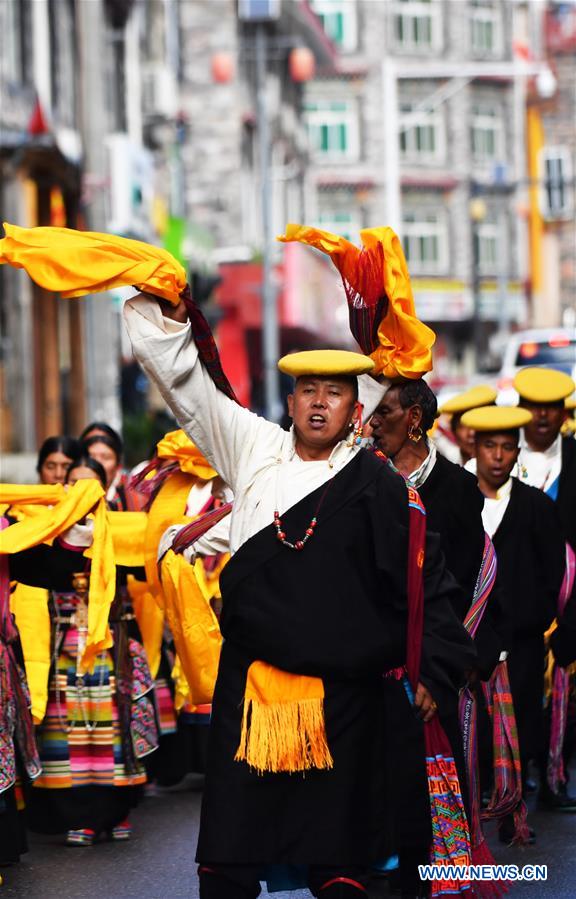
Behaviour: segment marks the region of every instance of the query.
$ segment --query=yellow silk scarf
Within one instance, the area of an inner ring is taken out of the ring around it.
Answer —
[[[134,612],[140,631],[150,670],[153,678],[157,677],[161,659],[161,649],[164,625],[164,613],[157,603],[149,588],[147,583],[136,580],[133,576],[129,574],[127,584],[128,592],[133,604]]]
[[[193,475],[202,480],[207,481],[216,477],[217,473],[210,465],[201,452],[185,433],[180,429],[167,433],[157,445],[156,453],[159,459],[167,459],[177,461],[182,472]]]
[[[211,703],[217,674],[222,639],[217,619],[202,589],[203,569],[201,559],[192,566],[183,557],[169,550],[163,558],[161,564],[162,586],[164,591],[166,615],[173,637],[178,656],[190,690],[190,697],[193,704],[197,705]]]
[[[91,513],[94,518],[94,525],[88,608],[88,630],[86,648],[81,662],[83,670],[92,670],[97,654],[113,645],[108,626],[108,617],[116,587],[116,566],[111,528],[108,523],[104,491],[98,480],[89,479],[79,481],[56,504],[45,510],[45,514],[25,518],[0,533],[0,552],[8,554],[21,551],[54,539]],[[10,502],[12,496],[19,495],[18,503],[27,490],[24,485],[16,485],[19,490],[14,490],[12,485],[0,485],[0,494]],[[34,496],[39,487],[30,485],[28,496]]]
[[[432,369],[432,349],[435,339],[435,333],[417,318],[408,269],[399,239],[391,228],[385,227],[365,229],[360,232],[363,247],[359,248],[345,239],[329,232],[296,224],[288,224],[286,234],[277,238],[283,242],[297,241],[313,247],[328,255],[345,281],[356,288],[359,256],[362,252],[372,254],[376,263],[379,258],[380,248],[383,252],[382,279],[382,292],[389,298],[388,310],[378,329],[379,347],[370,355],[375,364],[374,375],[381,375],[392,379],[400,377],[415,379],[419,378]]]
[[[65,297],[76,297],[121,286],[134,286],[140,290],[147,290],[177,305],[181,293],[186,286],[186,273],[181,264],[164,249],[134,240],[96,232],[82,232],[67,228],[41,227],[26,229],[4,222],[6,236],[0,242],[0,262],[24,269],[35,282],[47,290],[61,293]]]
[[[51,661],[51,635],[49,605],[49,594],[47,590],[18,583],[10,595],[10,608],[14,615],[20,638],[25,665],[26,674],[31,700],[31,711],[35,724],[40,724],[44,717],[47,705],[49,673]]]

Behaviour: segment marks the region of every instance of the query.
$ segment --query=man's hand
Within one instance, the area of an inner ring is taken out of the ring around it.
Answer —
[[[437,706],[432,696],[426,687],[422,683],[418,683],[413,706],[418,715],[419,718],[425,722],[430,721],[437,712]]]
[[[176,307],[168,301],[153,294],[143,291],[141,295],[150,299],[154,299],[159,305],[162,315],[167,318],[180,323],[186,323],[188,320],[188,316],[185,303],[182,299]]]

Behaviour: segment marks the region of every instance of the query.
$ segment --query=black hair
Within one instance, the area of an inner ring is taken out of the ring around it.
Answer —
[[[421,379],[393,383],[390,389],[397,389],[399,402],[403,410],[406,410],[413,406],[418,405],[422,410],[422,421],[421,426],[424,433],[431,429],[437,416],[438,409],[436,396],[425,381]]]
[[[72,471],[78,468],[89,468],[96,474],[103,488],[106,490],[107,484],[107,479],[105,470],[101,463],[87,454],[82,454],[74,460],[68,468],[66,474],[65,483],[69,483],[69,478]]]
[[[96,434],[88,438],[82,442],[82,450],[88,452],[89,448],[98,443],[102,443],[109,448],[115,453],[119,465],[122,457],[122,443],[104,434]]]
[[[506,428],[504,429],[495,427],[494,430],[487,431],[485,430],[475,432],[475,437],[477,438],[483,436],[487,434],[505,434],[510,436],[518,446],[520,442],[520,428]]]
[[[80,435],[79,439],[81,443],[86,444],[87,440],[99,434],[105,435],[111,440],[115,442],[118,448],[117,456],[121,457],[123,453],[123,442],[119,433],[106,423],[98,421],[94,421],[85,427]],[[97,432],[96,434],[92,434],[93,431]]]
[[[81,453],[81,447],[79,441],[74,438],[64,435],[59,435],[46,438],[39,449],[36,471],[40,473],[42,467],[48,456],[54,453],[59,452],[74,461]]]

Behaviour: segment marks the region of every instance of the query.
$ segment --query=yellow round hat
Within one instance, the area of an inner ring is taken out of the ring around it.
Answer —
[[[467,411],[462,417],[461,421],[463,425],[476,431],[503,431],[521,428],[527,424],[532,418],[531,413],[527,410],[517,407],[493,406],[486,406]]]
[[[487,385],[478,385],[454,397],[443,404],[438,411],[442,414],[453,414],[462,413],[475,408],[490,405],[494,403],[498,395],[495,389]]]
[[[281,358],[278,363],[278,367],[283,373],[288,374],[296,378],[307,375],[326,376],[353,376],[368,373],[374,368],[374,363],[371,358],[351,351],[325,349],[292,353]]]
[[[561,401],[572,394],[576,387],[574,380],[568,374],[552,369],[542,368],[534,366],[520,370],[514,379],[513,385],[521,398],[529,402],[544,403],[552,403]]]

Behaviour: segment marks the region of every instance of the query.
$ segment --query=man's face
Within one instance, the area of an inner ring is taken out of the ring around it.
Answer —
[[[530,447],[542,451],[548,449],[558,436],[564,419],[564,403],[532,403],[526,400],[521,400],[520,405],[532,414],[532,419],[524,428],[525,437]]]
[[[410,409],[403,409],[400,403],[398,390],[392,387],[387,392],[370,419],[370,425],[374,440],[378,446],[389,458],[393,459],[408,439],[408,430],[410,422]]]
[[[331,447],[350,433],[349,426],[354,414],[356,396],[353,386],[346,378],[311,376],[304,376],[297,379],[294,393],[288,396],[288,412],[293,421],[297,437],[304,444],[317,449]]]
[[[462,424],[460,420],[452,428],[455,440],[461,452],[462,456],[465,460],[473,458],[476,451],[475,432],[471,429]]]
[[[518,457],[519,449],[516,435],[505,432],[476,432],[476,460],[478,476],[484,480],[493,489],[499,489],[508,479]]]

